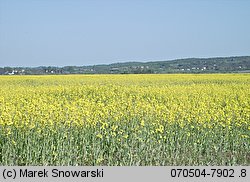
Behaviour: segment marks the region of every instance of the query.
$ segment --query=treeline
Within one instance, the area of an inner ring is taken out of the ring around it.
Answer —
[[[117,63],[104,65],[82,66],[70,66],[60,67],[42,66],[33,68],[29,67],[6,67],[0,68],[0,74],[4,75],[30,75],[61,74],[146,74],[169,73],[218,73],[241,72],[250,72],[250,56],[243,56],[239,57],[229,57],[207,58],[196,58],[180,59],[168,61],[139,62],[135,62]]]

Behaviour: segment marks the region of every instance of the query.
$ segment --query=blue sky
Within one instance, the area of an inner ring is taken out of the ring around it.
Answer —
[[[128,0],[0,0],[0,67],[7,66],[38,66],[42,65],[49,66],[82,65],[102,64],[118,62],[133,61],[143,61],[166,60],[181,58],[196,57],[209,57],[250,55],[250,1],[245,0]]]

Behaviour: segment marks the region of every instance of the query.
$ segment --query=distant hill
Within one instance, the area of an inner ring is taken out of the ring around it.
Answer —
[[[80,66],[51,67],[47,67],[43,66],[33,68],[27,67],[8,67],[0,68],[0,74],[12,75],[17,74],[28,74],[26,75],[35,74],[73,74],[147,74],[170,73],[239,73],[243,73],[250,72],[250,56],[242,56],[238,57],[225,57],[203,58],[194,58],[180,59],[165,61],[138,62],[115,63],[104,65]]]

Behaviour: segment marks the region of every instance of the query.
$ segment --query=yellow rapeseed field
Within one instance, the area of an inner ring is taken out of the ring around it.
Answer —
[[[0,165],[250,165],[250,74],[213,74],[207,75],[171,74],[169,75],[76,75],[44,76],[0,76]]]

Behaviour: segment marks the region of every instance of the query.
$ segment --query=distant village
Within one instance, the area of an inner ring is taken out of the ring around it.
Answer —
[[[54,67],[50,66],[30,67],[0,67],[0,75],[29,75],[33,74],[36,75],[40,75],[67,74],[147,74],[170,73],[215,73],[222,72],[220,73],[231,72],[250,72],[250,56],[244,56],[240,57],[213,58],[202,59],[196,58],[183,59],[168,61],[160,61],[141,63],[143,62],[135,62],[117,63],[106,65],[80,66],[76,66]]]

